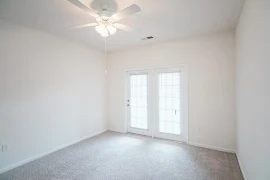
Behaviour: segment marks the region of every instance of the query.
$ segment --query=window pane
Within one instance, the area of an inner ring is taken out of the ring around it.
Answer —
[[[148,129],[147,112],[147,75],[145,74],[143,75],[130,75],[130,111],[131,123],[131,127],[135,128],[144,129]]]
[[[159,131],[165,133],[175,134],[179,135],[181,134],[180,129],[180,72],[175,72],[171,73],[160,73],[159,76]]]

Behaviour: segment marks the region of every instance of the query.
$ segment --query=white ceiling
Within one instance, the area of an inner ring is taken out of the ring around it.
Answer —
[[[175,39],[221,31],[235,28],[241,12],[245,0],[80,0],[86,5],[96,10],[100,10],[100,3],[106,1],[109,5],[108,10],[112,12],[118,11],[134,3],[140,6],[143,11],[119,21],[119,23],[128,25],[133,28],[133,32],[117,31],[114,35],[107,38],[107,49],[110,51],[151,43],[166,41]],[[95,19],[79,9],[66,0],[0,0],[0,17],[10,21],[59,36],[70,39],[86,43],[93,47],[100,49],[104,49],[104,38],[97,34],[93,27],[73,30],[67,27],[88,23],[95,22]],[[155,40],[150,40],[144,41],[140,39],[147,36],[154,36]]]

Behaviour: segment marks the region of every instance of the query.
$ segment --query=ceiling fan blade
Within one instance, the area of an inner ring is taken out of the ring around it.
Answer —
[[[99,15],[93,10],[89,8],[78,0],[68,0],[69,2],[76,6],[90,15],[95,18],[99,17]]]
[[[129,26],[123,24],[117,23],[115,23],[114,26],[118,29],[119,29],[130,32],[131,30],[132,32],[132,28]]]
[[[72,27],[71,28],[71,29],[75,29],[89,27],[98,25],[98,23],[88,23],[90,24],[85,24]]]
[[[138,5],[134,4],[118,12],[112,16],[115,21],[117,21],[124,18],[128,16],[136,13],[141,11],[140,7]]]

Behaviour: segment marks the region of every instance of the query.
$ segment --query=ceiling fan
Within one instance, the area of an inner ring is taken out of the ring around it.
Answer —
[[[127,31],[131,31],[130,27],[123,24],[117,23],[116,22],[130,15],[137,13],[141,11],[140,7],[138,5],[134,4],[114,14],[108,11],[107,9],[107,5],[103,4],[101,5],[102,11],[97,12],[89,8],[78,0],[67,0],[71,3],[90,15],[96,19],[96,23],[92,23],[76,26],[72,28],[82,28],[95,26],[95,30],[104,37],[109,37],[107,36],[112,35],[119,29]]]

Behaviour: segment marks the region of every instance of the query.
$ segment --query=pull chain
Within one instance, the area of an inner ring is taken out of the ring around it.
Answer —
[[[105,37],[105,73],[107,76],[107,37]]]

